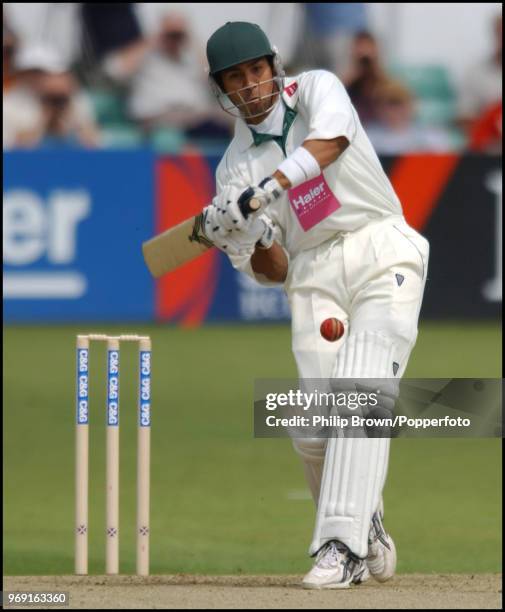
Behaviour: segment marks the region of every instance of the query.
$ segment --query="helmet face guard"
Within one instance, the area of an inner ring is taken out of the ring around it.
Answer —
[[[246,101],[241,93],[252,88],[250,86],[226,93],[221,87],[213,74],[209,75],[210,86],[220,105],[223,110],[230,115],[236,118],[248,119],[258,117],[269,113],[275,105],[279,94],[283,90],[285,73],[277,49],[272,47],[273,54],[267,57],[272,57],[272,66],[273,78],[258,82],[254,85],[260,86],[266,83],[273,83],[272,92],[259,97],[256,101],[260,101],[271,100],[265,107],[256,113],[250,113],[247,107],[250,102]],[[231,100],[230,95],[238,97],[240,101],[235,103]]]

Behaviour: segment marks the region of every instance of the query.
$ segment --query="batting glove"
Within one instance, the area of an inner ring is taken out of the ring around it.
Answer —
[[[242,198],[246,197],[249,199],[254,198],[259,200],[262,208],[267,206],[279,198],[282,194],[284,190],[278,181],[278,180],[272,177],[267,177],[261,181],[258,186],[250,186],[247,190],[243,192],[239,198],[239,203]]]
[[[254,217],[254,213],[244,214],[247,203],[254,198],[258,200],[260,204],[260,208],[258,210],[276,200],[282,193],[283,189],[277,180],[271,177],[267,177],[257,186],[250,186],[245,189],[237,199],[233,198],[220,196],[214,200],[221,213],[220,224],[226,229],[238,230],[247,232],[249,225]]]
[[[213,243],[218,248],[229,255],[241,255],[252,254],[256,245],[260,248],[267,249],[272,246],[274,239],[274,226],[271,220],[265,215],[251,219],[247,227],[247,231],[232,229],[225,229],[218,221],[220,213],[212,204],[204,209],[203,225],[205,234]]]

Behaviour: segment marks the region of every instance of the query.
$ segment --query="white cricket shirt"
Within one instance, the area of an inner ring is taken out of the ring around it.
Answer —
[[[255,145],[251,130],[241,118],[236,120],[234,136],[216,171],[217,192],[232,184],[240,192],[249,185],[256,185],[266,177],[272,175],[282,161],[307,139],[332,139],[343,135],[351,143],[341,156],[322,172],[321,181],[317,180],[304,191],[287,191],[264,211],[280,229],[276,237],[292,258],[302,251],[317,246],[341,232],[354,231],[372,220],[391,215],[402,215],[401,204],[388,179],[351,103],[344,86],[336,76],[324,70],[314,70],[286,79],[282,99],[286,106],[297,113],[287,133],[284,152],[279,144],[272,140]],[[332,200],[325,210],[310,210],[322,195]],[[242,258],[231,258],[234,266],[245,271]],[[274,121],[271,133],[278,134],[278,121]],[[264,121],[258,131],[263,132],[264,125],[269,121]]]

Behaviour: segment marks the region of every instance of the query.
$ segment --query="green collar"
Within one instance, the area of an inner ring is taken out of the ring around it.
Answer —
[[[263,143],[272,140],[276,142],[281,148],[285,156],[286,155],[285,146],[289,130],[297,114],[295,110],[288,107],[283,101],[285,108],[285,113],[283,122],[282,135],[278,136],[269,134],[263,134],[255,132],[252,128],[249,128],[252,134],[254,145],[258,146]]]

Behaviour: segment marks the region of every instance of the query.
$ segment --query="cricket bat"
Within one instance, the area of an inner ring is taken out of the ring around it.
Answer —
[[[215,245],[205,236],[203,229],[203,212],[157,235],[142,244],[142,249],[145,262],[152,276],[158,278],[171,271],[194,259]],[[245,199],[239,203],[241,210],[245,217],[259,209],[261,205],[257,198]]]

